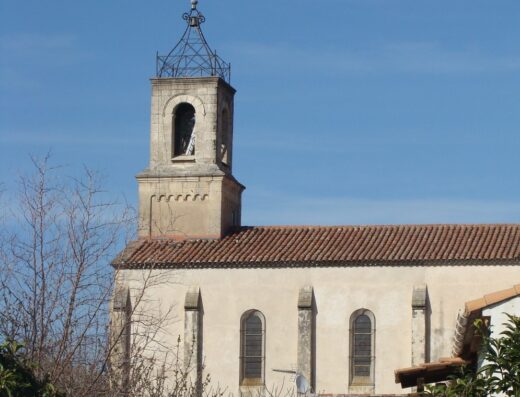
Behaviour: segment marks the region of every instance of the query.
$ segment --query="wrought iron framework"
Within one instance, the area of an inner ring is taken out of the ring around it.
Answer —
[[[217,55],[216,51],[212,51],[207,42],[201,29],[200,25],[205,22],[205,17],[197,8],[198,0],[191,0],[191,9],[189,13],[184,13],[182,17],[187,23],[186,29],[180,40],[168,55],[161,55],[157,54],[156,63],[156,73],[157,77],[194,77],[217,76],[229,83],[230,81],[231,69],[230,64],[225,62]]]

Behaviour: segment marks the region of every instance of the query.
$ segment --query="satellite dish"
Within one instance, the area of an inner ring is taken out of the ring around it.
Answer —
[[[300,394],[306,394],[311,391],[310,390],[310,386],[308,381],[304,375],[302,374],[298,374],[295,380],[297,388],[297,393]]]

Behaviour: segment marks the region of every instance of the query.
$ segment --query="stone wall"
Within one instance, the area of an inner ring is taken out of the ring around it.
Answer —
[[[241,194],[244,187],[232,177],[233,103],[234,89],[218,77],[206,78],[160,78],[152,79],[152,93],[150,143],[150,166],[137,176],[139,184],[139,219],[138,232],[140,237],[171,236],[182,238],[190,237],[219,238],[232,228],[240,225],[241,203]],[[195,108],[195,151],[193,155],[173,155],[174,118],[176,107],[186,102]],[[223,132],[228,146],[227,162],[223,162],[221,156],[221,145]],[[220,119],[227,114],[227,124]],[[222,131],[224,123],[228,125],[226,131]]]

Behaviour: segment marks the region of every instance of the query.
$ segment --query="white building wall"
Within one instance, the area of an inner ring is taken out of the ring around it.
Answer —
[[[458,266],[371,266],[328,268],[226,269],[162,270],[166,278],[146,291],[145,305],[149,306],[148,314],[155,310],[164,314],[172,304],[174,321],[167,327],[164,341],[174,346],[179,335],[183,336],[184,298],[187,291],[192,286],[200,287],[204,311],[203,326],[203,359],[206,373],[210,373],[213,385],[218,385],[237,395],[239,385],[240,317],[246,310],[257,309],[266,317],[266,383],[269,388],[291,385],[290,376],[274,372],[273,369],[295,369],[297,360],[298,294],[301,287],[308,285],[314,288],[317,309],[316,326],[316,391],[323,393],[347,393],[349,384],[349,317],[356,309],[365,308],[373,311],[376,321],[375,354],[375,393],[402,393],[400,386],[394,383],[394,369],[411,366],[411,352],[412,294],[414,285],[427,284],[432,314],[430,319],[431,361],[450,355],[457,313],[464,308],[464,303],[486,293],[510,287],[511,281],[520,272],[520,266],[467,266],[467,262]],[[134,299],[139,293],[146,270],[128,270],[119,275],[129,283]]]
[[[520,316],[520,296],[506,301],[495,304],[488,307],[483,310],[483,316],[490,317],[490,324],[491,328],[492,336],[495,337],[505,330],[504,323],[506,323],[508,320],[506,313],[511,315]]]

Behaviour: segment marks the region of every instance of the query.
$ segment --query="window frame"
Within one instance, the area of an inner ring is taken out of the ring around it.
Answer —
[[[265,386],[265,365],[266,333],[266,322],[263,313],[255,309],[246,311],[241,317],[240,324],[240,386]],[[259,318],[262,325],[262,343],[261,366],[261,378],[248,378],[244,375],[246,370],[245,363],[245,346],[246,340],[245,336],[246,328],[246,322],[251,316],[255,316]]]
[[[349,340],[349,384],[352,386],[375,386],[375,368],[376,354],[375,356],[376,348],[375,342],[376,328],[376,323],[374,314],[370,310],[362,308],[364,309],[359,309],[352,313],[350,317]],[[355,331],[355,322],[361,315],[367,316],[370,321],[370,339],[371,343],[370,356],[370,372],[369,376],[355,376],[354,367],[355,356],[354,355],[354,345],[356,332]]]

